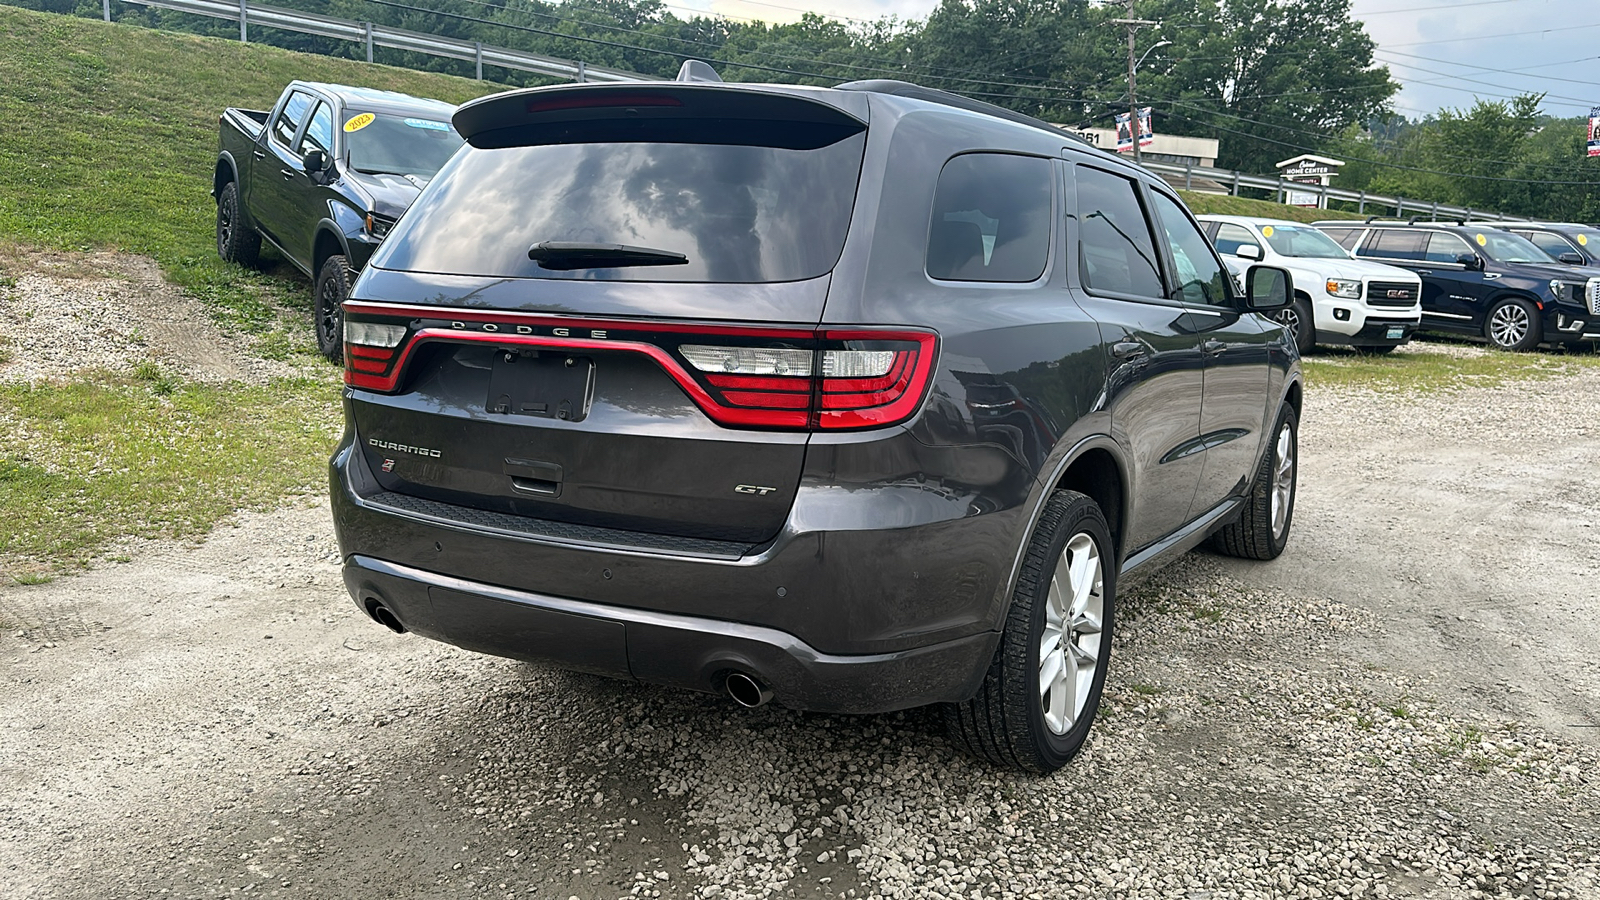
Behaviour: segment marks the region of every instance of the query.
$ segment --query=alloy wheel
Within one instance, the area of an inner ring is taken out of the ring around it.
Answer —
[[[1052,574],[1039,649],[1038,691],[1046,725],[1054,734],[1066,734],[1084,713],[1101,657],[1101,639],[1104,614],[1104,589],[1101,557],[1097,544],[1087,532],[1077,532],[1067,543]]]
[[[1490,338],[1498,347],[1507,348],[1516,346],[1525,340],[1531,328],[1531,320],[1526,309],[1518,303],[1506,303],[1494,310],[1490,317]]]
[[[1279,312],[1276,320],[1286,327],[1292,339],[1297,342],[1299,341],[1302,323],[1298,310],[1292,306]]]
[[[1271,527],[1274,538],[1281,538],[1286,528],[1291,507],[1294,486],[1295,444],[1293,429],[1288,423],[1284,423],[1276,440],[1272,476],[1270,502]]]

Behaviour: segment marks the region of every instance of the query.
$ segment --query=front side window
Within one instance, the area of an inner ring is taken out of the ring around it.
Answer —
[[[1555,258],[1564,253],[1575,252],[1573,247],[1562,236],[1544,232],[1533,232],[1522,234],[1536,246]]]
[[[1192,222],[1179,203],[1162,193],[1155,192],[1155,204],[1174,262],[1176,282],[1174,298],[1187,303],[1215,306],[1226,306],[1232,304],[1227,286],[1229,278],[1213,253],[1209,244]]]
[[[1426,261],[1452,263],[1457,262],[1457,257],[1468,254],[1472,254],[1470,247],[1457,235],[1439,232],[1430,235],[1425,256]]]
[[[318,149],[331,156],[333,141],[332,110],[326,102],[318,103],[297,152],[303,154],[312,149]]]
[[[1049,251],[1052,189],[1052,163],[1042,158],[990,153],[975,153],[953,157],[942,169],[935,191],[925,270],[931,278],[947,280],[1021,283],[1035,281],[1044,271]]]
[[[1214,244],[1219,252],[1227,254],[1236,255],[1239,248],[1246,245],[1259,247],[1259,241],[1249,230],[1240,225],[1229,223],[1221,223],[1217,230]]]
[[[1081,276],[1085,287],[1093,291],[1149,297],[1165,297],[1153,236],[1135,185],[1131,180],[1096,169],[1080,166],[1076,168],[1077,208]]]
[[[286,149],[292,147],[294,136],[312,105],[313,98],[305,92],[294,91],[273,123],[273,138]]]

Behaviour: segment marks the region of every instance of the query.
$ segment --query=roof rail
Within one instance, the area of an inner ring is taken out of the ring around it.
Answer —
[[[1401,220],[1397,216],[1375,215],[1370,215],[1364,220],[1364,224],[1370,224],[1379,221],[1393,221],[1397,222]]]
[[[993,104],[937,89],[929,88],[907,82],[889,79],[870,79],[849,82],[837,85],[835,89],[869,92],[905,97],[987,115],[1047,131],[1054,135],[1070,138],[1090,147],[1095,146],[1087,140],[1043,120],[1007,109]]]

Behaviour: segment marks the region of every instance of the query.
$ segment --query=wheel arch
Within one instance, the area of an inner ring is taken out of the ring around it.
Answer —
[[[219,198],[224,187],[228,184],[237,182],[237,167],[230,153],[222,152],[217,160],[214,171],[212,194],[213,198]]]
[[[336,255],[346,256],[348,266],[349,255],[345,237],[335,224],[330,219],[323,219],[318,225],[313,244],[313,254],[311,272],[313,282],[319,276],[322,266],[329,257]]]

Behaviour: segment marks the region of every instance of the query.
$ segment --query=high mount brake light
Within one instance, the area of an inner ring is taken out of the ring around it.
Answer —
[[[654,360],[710,419],[725,427],[791,430],[845,430],[884,427],[907,421],[917,412],[931,380],[938,339],[930,332],[895,329],[803,329],[584,319],[506,312],[485,312],[354,302],[346,304],[346,383],[352,387],[387,393],[399,390],[406,364],[421,343],[460,343],[642,354]]]
[[[606,94],[594,92],[576,96],[529,99],[525,105],[525,112],[530,113],[590,108],[644,107],[680,107],[684,105],[678,98],[662,94]]]

